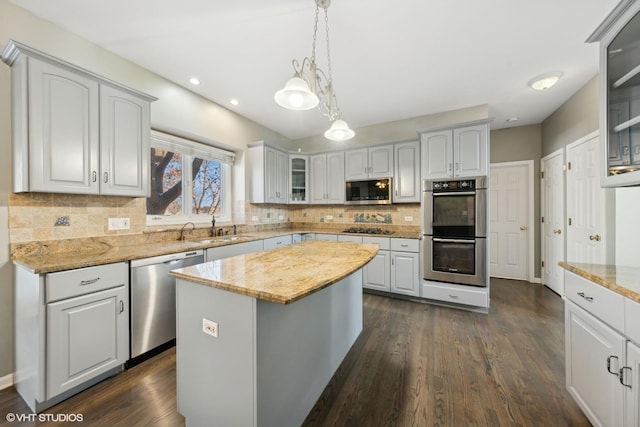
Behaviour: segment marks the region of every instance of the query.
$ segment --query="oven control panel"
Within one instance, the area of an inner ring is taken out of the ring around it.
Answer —
[[[432,185],[433,191],[471,191],[475,190],[476,186],[475,180],[452,180],[448,181],[434,181]]]

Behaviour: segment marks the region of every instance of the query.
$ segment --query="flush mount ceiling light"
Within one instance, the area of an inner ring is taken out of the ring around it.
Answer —
[[[199,79],[195,77],[191,77],[189,80],[189,81],[192,85],[196,85],[196,86],[200,84],[200,80]]]
[[[536,77],[529,81],[528,85],[532,87],[535,90],[542,91],[548,89],[557,83],[557,82],[562,75],[562,72],[552,72]]]
[[[329,31],[327,10],[330,4],[330,0],[316,0],[314,29],[311,60],[306,56],[301,63],[296,59],[292,61],[294,76],[288,80],[284,88],[276,92],[274,99],[282,107],[293,110],[308,110],[317,106],[323,115],[327,116],[331,124],[331,128],[324,133],[325,137],[331,140],[340,141],[351,139],[355,134],[341,118],[341,111],[338,106],[337,99],[334,91],[332,78],[329,39]],[[327,52],[327,62],[328,76],[316,65],[315,57],[319,9],[322,8],[324,12]]]

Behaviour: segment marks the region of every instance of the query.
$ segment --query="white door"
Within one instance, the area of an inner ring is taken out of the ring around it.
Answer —
[[[560,149],[543,158],[541,162],[541,241],[542,283],[560,295],[564,295],[564,279],[563,270],[557,263],[565,260],[564,241],[564,150]]]
[[[606,262],[606,253],[605,212],[608,207],[606,202],[607,194],[612,190],[600,188],[600,155],[601,151],[599,135],[595,132],[567,146],[567,261],[572,262],[594,263],[601,264]]]
[[[529,280],[529,262],[531,254],[529,247],[532,217],[531,194],[531,184],[534,165],[530,162],[521,162],[495,163],[491,165],[490,173],[489,246],[489,262],[490,276],[522,280]]]

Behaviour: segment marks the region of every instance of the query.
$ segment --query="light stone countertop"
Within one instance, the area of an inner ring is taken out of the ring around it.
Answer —
[[[346,242],[320,241],[307,241],[278,248],[256,252],[174,270],[168,274],[177,278],[276,303],[287,304],[294,302],[339,281],[365,266],[378,253],[378,245]]]
[[[640,302],[640,267],[599,264],[578,263],[570,262],[559,262],[559,265],[565,269],[637,302]]]
[[[137,241],[138,236],[131,236],[131,244],[114,246],[104,243],[99,238],[79,240],[77,246],[71,239],[62,249],[48,250],[44,248],[27,255],[12,256],[12,262],[23,267],[33,274],[42,274],[107,264],[195,250],[211,248],[299,233],[343,234],[376,237],[411,238],[420,239],[419,233],[402,232],[389,235],[368,235],[344,233],[337,231],[315,228],[308,229],[288,229],[250,232],[232,236],[195,238],[182,241],[172,240],[153,242]],[[237,237],[237,240],[229,241],[228,237]]]

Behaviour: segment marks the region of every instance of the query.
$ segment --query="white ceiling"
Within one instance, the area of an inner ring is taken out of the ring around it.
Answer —
[[[598,72],[597,46],[583,42],[616,5],[617,0],[334,0],[328,10],[334,84],[344,119],[354,128],[488,103],[493,129],[540,123]],[[291,60],[310,56],[315,4],[313,0],[104,0],[12,0],[17,4],[50,21],[197,93],[292,139],[322,134],[329,124],[317,110],[297,112],[283,109],[274,102],[273,95],[293,73]],[[533,77],[551,71],[561,71],[563,76],[557,85],[544,92],[533,91],[526,83]],[[319,68],[327,70],[322,11],[316,56]],[[203,83],[197,87],[191,86],[187,80],[196,75]],[[239,106],[229,104],[231,97],[239,99]],[[506,123],[506,118],[519,117],[516,123]]]

